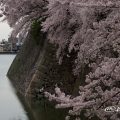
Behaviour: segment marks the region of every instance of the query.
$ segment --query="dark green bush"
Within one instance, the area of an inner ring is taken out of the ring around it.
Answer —
[[[31,32],[33,39],[37,45],[42,44],[44,39],[43,38],[45,34],[45,32],[44,34],[41,30],[42,28],[41,24],[42,20],[34,20],[31,26]]]

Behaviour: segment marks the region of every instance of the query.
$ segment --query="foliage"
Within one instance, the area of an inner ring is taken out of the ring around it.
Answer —
[[[73,109],[69,111],[69,115],[75,115],[80,116],[83,112],[87,118],[91,119],[95,116],[102,120],[119,120],[119,113],[115,112],[114,114],[110,112],[108,113],[103,110],[108,106],[120,105],[120,59],[120,14],[120,4],[119,0],[66,0],[48,0],[47,11],[44,15],[47,15],[47,19],[42,23],[42,31],[47,32],[49,41],[57,46],[58,44],[57,57],[61,65],[64,61],[64,57],[71,57],[70,55],[74,50],[77,55],[74,60],[73,65],[73,73],[80,77],[82,71],[85,71],[85,65],[90,69],[90,72],[85,75],[85,84],[80,86],[79,95],[75,97],[67,96],[57,87],[55,90],[56,94],[52,96],[49,92],[45,92],[46,96],[50,98],[50,100],[56,100],[59,104],[56,106],[59,108],[64,108],[68,107]],[[10,25],[14,27],[15,29],[12,34],[17,35],[22,27],[22,33],[27,33],[23,31],[28,31],[29,27],[33,20],[40,18],[43,14],[43,9],[47,2],[43,0],[2,0],[4,8],[3,11]],[[34,31],[38,31],[38,24]],[[34,36],[36,37],[38,32],[36,32]],[[66,119],[70,119],[67,116]],[[33,24],[36,26],[37,23]]]
[[[6,20],[7,20],[10,26],[14,28],[12,34],[12,36],[16,37],[17,35],[19,38],[19,34],[22,34],[22,36],[26,37],[27,34],[33,21],[37,19],[42,15],[42,11],[44,11],[44,5],[46,4],[46,0],[0,0],[2,1],[1,3],[2,13],[6,16],[5,19]]]
[[[69,114],[78,116],[84,113],[88,119],[92,119],[96,116],[102,120],[119,120],[119,113],[117,112],[113,113],[109,112],[110,113],[103,111],[107,106],[111,106],[120,105],[120,74],[119,76],[120,70],[120,38],[119,40],[120,35],[120,31],[119,27],[120,23],[120,11],[119,7],[120,3],[118,0],[110,1],[112,0],[80,0],[76,1],[72,0],[49,0],[48,11],[48,17],[43,24],[43,31],[47,31],[50,42],[57,44],[59,47],[57,54],[60,63],[64,62],[64,57],[69,55],[65,53],[67,48],[70,54],[73,50],[77,52],[77,58],[74,60],[73,69],[74,74],[79,76],[82,81],[81,75],[82,71],[86,71],[85,66],[89,66],[90,72],[86,76],[84,80],[85,84],[80,86],[79,95],[74,98],[70,96],[66,96],[65,93],[60,91],[59,86],[55,90],[56,94],[53,95],[45,91],[46,96],[51,100],[54,100],[58,102],[57,108],[74,108],[68,112]],[[69,117],[66,118],[69,119]]]
[[[39,35],[43,34],[43,32],[41,32],[42,27],[41,26],[41,21],[36,20],[32,22],[34,23],[31,24],[31,32],[33,39],[34,41],[35,39],[36,44],[39,45],[40,41],[40,36],[41,38],[43,37]]]

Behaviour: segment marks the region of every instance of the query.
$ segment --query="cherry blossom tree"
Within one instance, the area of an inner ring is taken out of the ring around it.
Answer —
[[[74,50],[77,54],[75,61],[74,59],[73,70],[74,74],[79,76],[81,79],[83,82],[83,78],[80,77],[82,72],[82,71],[86,71],[86,65],[89,70],[84,80],[84,84],[79,86],[79,95],[73,98],[69,95],[65,95],[65,93],[61,91],[58,86],[55,90],[55,94],[50,94],[49,92],[45,92],[46,97],[47,97],[51,100],[56,100],[59,104],[55,107],[60,108],[74,108],[69,110],[69,115],[76,115],[80,120],[80,116],[84,113],[84,117],[91,120],[95,117],[101,120],[119,120],[119,112],[111,113],[113,112],[105,112],[104,109],[109,106],[115,106],[115,105],[119,106],[120,104],[119,99],[120,101],[120,74],[119,76],[120,70],[120,31],[119,27],[120,23],[120,2],[117,0],[111,1],[113,0],[80,0],[76,1],[72,0],[49,0],[48,11],[48,17],[43,24],[43,31],[48,31],[48,37],[51,42],[59,46],[58,48],[57,55],[60,63],[64,62],[64,57],[71,53]],[[66,120],[71,119],[67,115]],[[67,48],[67,53],[66,51]]]
[[[5,20],[7,20],[9,25],[14,28],[13,29],[12,36],[16,37],[17,35],[22,34],[24,36],[26,36],[26,34],[30,28],[31,25],[34,20],[39,19],[42,15],[43,10],[44,12],[44,5],[47,3],[46,0],[2,0],[1,5],[2,11],[5,16]]]
[[[46,97],[48,97],[50,101],[53,100],[57,101],[59,104],[56,105],[56,108],[74,108],[69,110],[69,115],[79,116],[83,116],[91,120],[94,118],[98,118],[101,120],[119,120],[119,112],[115,111],[117,112],[114,111],[114,115],[113,112],[106,112],[105,109],[106,107],[111,106],[119,106],[120,104],[120,84],[119,86],[120,78],[120,74],[119,76],[120,70],[120,58],[105,58],[97,68],[94,72],[90,72],[86,77],[85,82],[87,83],[83,86],[80,86],[79,89],[79,94],[76,98],[75,96],[74,98],[69,95],[65,95],[65,93],[63,92],[61,92],[60,88],[56,87],[55,89],[55,93],[57,94],[53,94],[53,95],[48,92],[45,92]],[[70,119],[67,119],[71,117],[67,116],[66,119],[68,120]],[[92,67],[94,66],[93,64]]]
[[[47,36],[50,42],[58,46],[57,55],[58,60],[61,65],[64,61],[65,56],[71,58],[71,53],[75,53],[73,63],[73,74],[79,77],[83,84],[81,84],[79,88],[79,92],[78,96],[74,96],[68,95],[61,91],[59,87],[55,87],[55,95],[45,91],[45,95],[51,100],[58,101],[57,108],[70,108],[68,115],[65,119],[69,120],[71,115],[76,116],[76,120],[79,120],[83,114],[85,119],[94,119],[92,118],[103,120],[119,120],[120,116],[118,111],[110,112],[105,112],[104,109],[109,106],[120,106],[120,44],[120,0],[46,0],[48,1],[42,0],[1,0],[1,4],[3,13],[5,15],[8,22],[14,29],[12,33],[13,36],[16,36],[22,33],[24,35],[26,34],[31,25],[33,20],[38,19],[46,15],[46,20],[42,24],[42,31],[47,32]],[[84,79],[80,76],[85,71],[84,75]]]

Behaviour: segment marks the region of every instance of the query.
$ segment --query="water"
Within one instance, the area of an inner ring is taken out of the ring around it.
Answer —
[[[53,107],[55,106],[51,104],[47,101],[43,99],[41,100],[33,100],[25,98],[17,93],[16,92],[10,81],[7,77],[6,75],[9,68],[12,62],[15,57],[15,55],[0,55],[0,120],[64,120],[65,116],[65,114],[64,110],[57,110]]]
[[[10,82],[6,76],[8,70],[15,56],[16,55],[0,55],[0,120],[29,120],[27,116],[26,112],[23,108],[23,107],[18,98],[13,87]]]

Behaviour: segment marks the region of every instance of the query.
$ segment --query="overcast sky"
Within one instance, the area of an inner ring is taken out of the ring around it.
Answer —
[[[2,39],[6,39],[7,40],[12,30],[7,23],[8,22],[0,22],[0,42]]]

